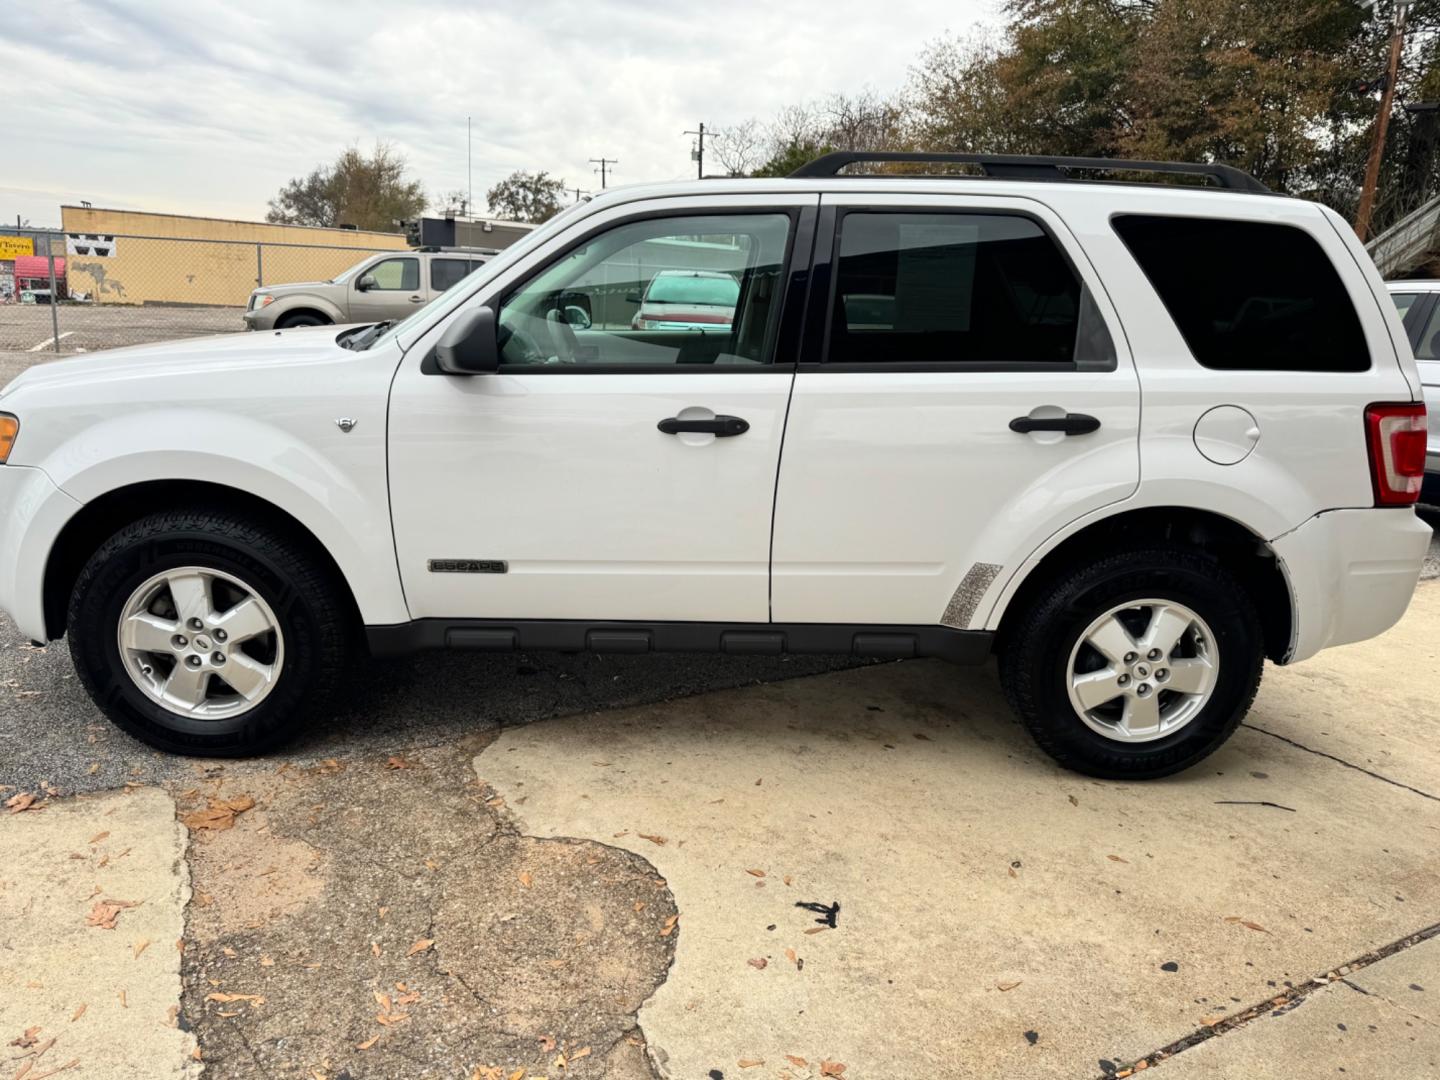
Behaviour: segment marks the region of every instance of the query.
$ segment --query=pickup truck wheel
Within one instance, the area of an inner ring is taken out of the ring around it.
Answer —
[[[285,329],[326,325],[329,321],[317,315],[300,313],[283,317],[276,324],[276,329]]]
[[[337,581],[303,548],[281,533],[217,508],[161,512],[132,523],[105,542],[84,567],[71,596],[68,633],[71,653],[82,682],[102,710],[122,729],[158,749],[182,754],[237,756],[263,752],[290,738],[338,685],[347,659],[351,627]]]
[[[1253,702],[1263,669],[1263,636],[1258,614],[1242,585],[1217,561],[1203,552],[1177,548],[1122,551],[1061,577],[1039,592],[1006,635],[999,668],[1007,699],[1041,748],[1063,766],[1093,776],[1115,779],[1152,779],[1186,769],[1214,751],[1233,733]]]

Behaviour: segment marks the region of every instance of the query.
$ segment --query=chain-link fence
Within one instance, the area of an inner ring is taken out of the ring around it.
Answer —
[[[74,353],[245,330],[242,316],[251,293],[256,287],[330,280],[375,253],[404,249],[399,237],[395,249],[149,236],[68,234],[40,230],[0,238],[0,242],[0,351]]]

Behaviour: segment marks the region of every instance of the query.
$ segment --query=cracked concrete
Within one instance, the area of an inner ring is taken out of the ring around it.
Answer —
[[[1435,922],[1440,909],[1440,805],[1383,777],[1385,770],[1432,789],[1440,778],[1431,750],[1405,760],[1405,746],[1437,741],[1440,714],[1409,711],[1408,696],[1429,685],[1431,669],[1395,666],[1389,637],[1350,648],[1325,702],[1365,701],[1356,730],[1400,734],[1387,754],[1353,768],[1249,728],[1203,766],[1162,783],[1097,783],[1055,770],[1027,741],[1004,709],[992,676],[926,663],[890,665],[507,730],[477,758],[477,770],[507,798],[527,832],[616,843],[649,860],[672,885],[680,912],[679,943],[671,976],[640,1012],[641,1028],[662,1071],[677,1078],[732,1073],[757,1060],[745,1076],[802,1075],[786,1056],[846,1063],[849,1075],[947,1075],[997,1070],[1029,1076],[1093,1076],[1103,1062],[1131,1061],[1343,961]],[[1270,670],[1251,719],[1257,727],[1325,740],[1328,725],[1305,731],[1295,713],[1293,673]],[[1440,589],[1426,585],[1399,641],[1433,637]],[[814,916],[793,903],[840,900],[838,928],[807,936]],[[1383,664],[1396,684],[1392,695],[1371,695],[1358,673]]]
[[[1391,956],[1307,996],[1301,1007],[1265,1016],[1222,1037],[1210,1039],[1154,1067],[1158,1080],[1228,1080],[1235,1077],[1272,1075],[1280,1062],[1290,1076],[1352,1075],[1363,1076],[1440,1076],[1440,938],[1434,938]]]
[[[175,1026],[181,995],[179,944],[185,932],[181,912],[190,893],[183,831],[175,820],[172,798],[155,788],[51,803],[43,808],[0,816],[0,1069],[6,1076],[63,1074],[112,1080],[168,1080],[199,1075],[193,1035]],[[124,902],[94,916],[97,903],[111,900]]]

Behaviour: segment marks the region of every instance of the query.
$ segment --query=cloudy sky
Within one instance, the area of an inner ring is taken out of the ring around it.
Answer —
[[[287,4],[212,0],[52,0],[6,5],[0,37],[0,66],[10,90],[0,114],[0,219],[57,225],[62,201],[258,220],[283,182],[333,158],[346,144],[384,139],[396,145],[432,197],[466,186],[466,115],[473,117],[473,185],[479,202],[486,188],[514,169],[544,169],[584,188],[599,187],[587,158],[616,157],[615,184],[690,176],[688,128],[703,120],[712,129],[838,90],[896,90],[924,43],[948,31],[964,34],[999,21],[1000,0],[829,0],[725,0],[708,3],[625,0],[291,0]]]

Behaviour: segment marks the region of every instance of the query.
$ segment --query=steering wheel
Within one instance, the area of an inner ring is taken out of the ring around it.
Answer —
[[[502,325],[501,332],[506,335],[500,343],[503,361],[507,364],[524,365],[538,365],[548,362],[548,355],[542,350],[531,336],[512,326],[508,327]]]
[[[546,312],[546,323],[555,352],[556,362],[570,364],[575,363],[578,351],[578,341],[575,333],[561,310],[555,308]]]

